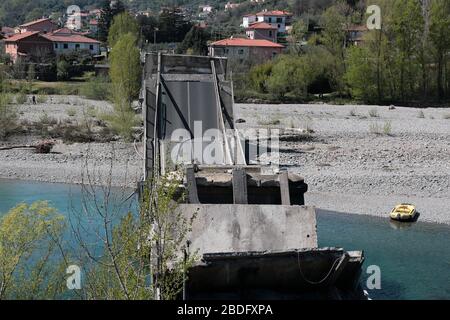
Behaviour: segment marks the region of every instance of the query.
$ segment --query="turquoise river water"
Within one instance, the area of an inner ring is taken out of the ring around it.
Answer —
[[[450,299],[450,226],[419,222],[411,224],[393,224],[388,218],[384,219],[369,216],[355,215],[318,210],[318,234],[320,247],[341,247],[347,250],[363,250],[366,258],[361,279],[363,287],[368,291],[370,297],[374,299]],[[81,208],[81,191],[79,186],[74,185],[8,180],[0,180],[0,216],[20,202],[30,203],[39,200],[47,200],[62,213],[66,215],[74,208]],[[365,285],[368,275],[365,270],[371,265],[376,265],[380,267],[381,273],[381,290],[367,290]]]

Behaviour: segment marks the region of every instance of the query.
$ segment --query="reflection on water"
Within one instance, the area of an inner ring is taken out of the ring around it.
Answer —
[[[362,279],[364,285],[367,275],[364,270],[370,265],[378,265],[381,269],[382,290],[369,290],[370,296],[374,299],[450,299],[450,251],[448,247],[450,242],[450,226],[433,224],[419,222],[415,223],[402,223],[391,221],[388,217],[384,219],[373,217],[329,212],[318,210],[318,229],[319,245],[323,247],[329,246],[342,247],[348,250],[364,250],[366,259]],[[81,208],[81,191],[79,186],[58,184],[4,180],[0,180],[0,214],[4,213],[20,202],[30,203],[37,200],[47,200],[62,213],[67,215],[70,210]]]
[[[378,265],[381,269],[381,290],[368,290],[370,296],[374,299],[450,299],[450,251],[448,247],[450,242],[450,226],[419,222],[398,222],[385,218],[345,214],[319,210],[318,215],[318,237],[320,246],[338,246],[350,250],[364,250],[366,260],[364,264],[364,271],[362,275],[362,281],[364,288],[368,275],[365,271],[369,265]]]

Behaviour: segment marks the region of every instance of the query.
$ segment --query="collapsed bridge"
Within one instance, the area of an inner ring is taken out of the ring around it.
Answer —
[[[302,298],[362,298],[359,282],[361,267],[364,259],[361,251],[349,252],[334,248],[318,249],[315,208],[305,206],[304,194],[308,191],[303,177],[278,169],[278,143],[276,133],[266,132],[253,138],[237,127],[234,112],[233,84],[227,71],[227,62],[225,58],[159,54],[146,54],[142,88],[145,148],[144,180],[173,171],[181,164],[185,169],[184,188],[187,196],[185,202],[179,208],[188,219],[196,214],[189,237],[191,250],[200,253],[201,261],[191,268],[186,286],[186,299],[255,298],[293,299]]]

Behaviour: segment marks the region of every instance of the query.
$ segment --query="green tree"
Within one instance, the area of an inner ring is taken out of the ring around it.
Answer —
[[[263,64],[252,67],[252,68],[249,73],[249,80],[252,88],[257,91],[261,93],[268,93],[267,82],[271,75],[272,74],[273,64],[272,62],[268,62]]]
[[[283,99],[287,93],[289,93],[292,89],[293,83],[292,79],[294,76],[295,70],[294,58],[287,56],[281,56],[276,62],[272,69],[271,77],[267,81],[267,88],[270,93],[279,99]]]
[[[124,12],[119,14],[114,17],[113,22],[109,30],[108,43],[110,47],[114,47],[114,46],[122,35],[129,33],[135,36],[135,37],[139,37],[139,27],[136,19],[126,12]]]
[[[69,80],[70,76],[70,64],[65,60],[59,60],[57,63],[57,79],[60,81],[64,81]]]
[[[10,134],[17,128],[18,112],[15,106],[11,105],[11,99],[8,93],[0,92],[0,138],[4,139],[6,137]]]
[[[186,35],[182,43],[177,47],[177,53],[185,53],[189,52],[195,55],[208,55],[208,50],[207,41],[209,40],[209,36],[203,29],[196,26],[193,26],[189,32]]]
[[[420,49],[421,41],[420,37],[423,24],[423,18],[421,14],[421,9],[417,0],[406,0],[402,1],[395,1],[392,16],[392,28],[394,36],[394,45],[397,50],[396,62],[399,70],[399,87],[401,99],[404,100],[412,95],[417,87],[417,78],[419,69],[418,58],[420,54]]]
[[[65,228],[64,217],[59,214],[45,202],[36,202],[30,205],[21,204],[12,209],[0,219],[0,299],[43,299],[58,298],[65,288],[65,264],[60,261],[64,261],[65,254],[61,251],[62,235]]]
[[[353,97],[357,99],[361,99],[366,102],[374,102],[374,98],[378,98],[377,82],[375,78],[376,76],[376,70],[373,69],[375,65],[371,62],[372,56],[371,52],[368,47],[360,47],[356,46],[349,49],[347,63],[348,61],[348,67],[345,75],[345,79],[349,86]]]
[[[306,23],[302,20],[297,20],[292,26],[292,30],[290,35],[291,37],[291,43],[295,51],[299,51],[301,44],[305,39],[306,35],[308,31],[308,27]]]
[[[436,83],[437,89],[437,94],[439,98],[443,98],[445,94],[444,81],[445,76],[444,71],[446,65],[449,58],[450,44],[450,38],[449,34],[450,26],[450,5],[449,1],[443,0],[434,0],[432,4],[431,12],[430,38],[433,45],[433,54],[437,63]]]
[[[330,74],[333,87],[342,94],[344,88],[343,77],[346,71],[345,58],[346,36],[346,30],[345,30],[349,23],[348,18],[341,13],[337,5],[334,5],[326,10],[322,15],[322,20],[323,32],[320,40],[334,58],[333,65]]]
[[[112,84],[112,91],[114,107],[114,112],[110,115],[105,115],[105,120],[109,122],[110,126],[119,134],[124,138],[128,140],[132,139],[133,129],[138,123],[137,117],[131,107],[132,101],[138,96],[140,88],[141,73],[140,56],[140,52],[136,45],[137,40],[135,35],[128,33],[120,37],[111,51],[110,60],[110,76]]]
[[[110,0],[104,0],[101,7],[101,14],[99,19],[98,28],[98,37],[100,41],[105,42],[108,40],[108,34],[114,17],[119,14],[125,11],[125,7],[120,0],[114,2],[113,6]]]
[[[136,45],[137,43],[137,39],[135,35],[128,33],[120,37],[112,49],[110,56],[110,76],[113,88],[113,94],[119,97],[123,97],[127,103],[131,103],[132,100],[137,97],[140,89],[141,72],[140,57],[140,52]]]
[[[190,30],[192,25],[185,17],[180,8],[176,7],[165,8],[161,13],[160,12],[158,26],[159,30],[157,34],[157,43],[172,42],[181,42]]]

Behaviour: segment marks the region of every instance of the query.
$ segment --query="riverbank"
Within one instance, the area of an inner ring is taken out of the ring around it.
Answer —
[[[440,108],[424,108],[420,109],[384,106],[286,105],[270,105],[236,104],[235,119],[245,120],[239,127],[267,127],[306,132],[302,134],[283,138],[280,142],[280,165],[304,177],[309,186],[305,203],[328,210],[384,217],[399,202],[409,202],[415,204],[421,214],[420,220],[431,222],[450,224],[450,109]],[[143,175],[142,145],[124,142],[66,143],[59,139],[51,154],[37,154],[29,149],[0,150],[0,178],[81,184],[87,163],[90,171],[96,173],[95,183],[100,184],[111,172],[113,185],[134,187]],[[81,120],[94,109],[98,112],[107,112],[112,107],[106,102],[98,102],[71,96],[50,98],[47,102],[36,105],[27,104],[18,106],[21,120],[38,122],[44,112],[59,122]],[[0,141],[0,147],[17,144],[31,144],[42,138],[30,135],[13,136],[5,141]],[[114,165],[111,171],[111,159]]]
[[[89,172],[92,184],[105,184],[109,176],[112,176],[111,185],[116,186],[136,187],[136,183],[141,179],[143,170],[142,149],[141,145],[120,141],[92,142],[83,142],[73,143],[56,138],[56,143],[50,154],[36,154],[33,149],[24,149],[0,150],[0,178],[22,180],[29,180],[58,183],[85,183]],[[48,132],[52,126],[66,125],[68,130],[76,131],[89,125],[92,132],[100,137],[105,126],[99,118],[99,114],[109,112],[113,109],[109,102],[89,100],[76,96],[44,96],[45,100],[34,105],[29,102],[16,106],[19,116],[18,120],[22,127],[29,128],[41,122],[43,131]],[[11,136],[0,142],[0,147],[23,145],[33,145],[44,138],[34,132],[33,134],[19,134]],[[68,137],[77,137],[76,132],[69,132]]]
[[[334,211],[381,216],[386,216],[393,206],[401,202],[409,202],[416,205],[421,214],[420,220],[431,222],[450,224],[450,109],[426,108],[422,109],[382,106],[287,105],[266,105],[236,104],[236,118],[246,121],[240,126],[249,127],[265,127],[300,130],[309,133],[280,140],[280,165],[303,176],[310,187],[305,197],[307,204]]]

